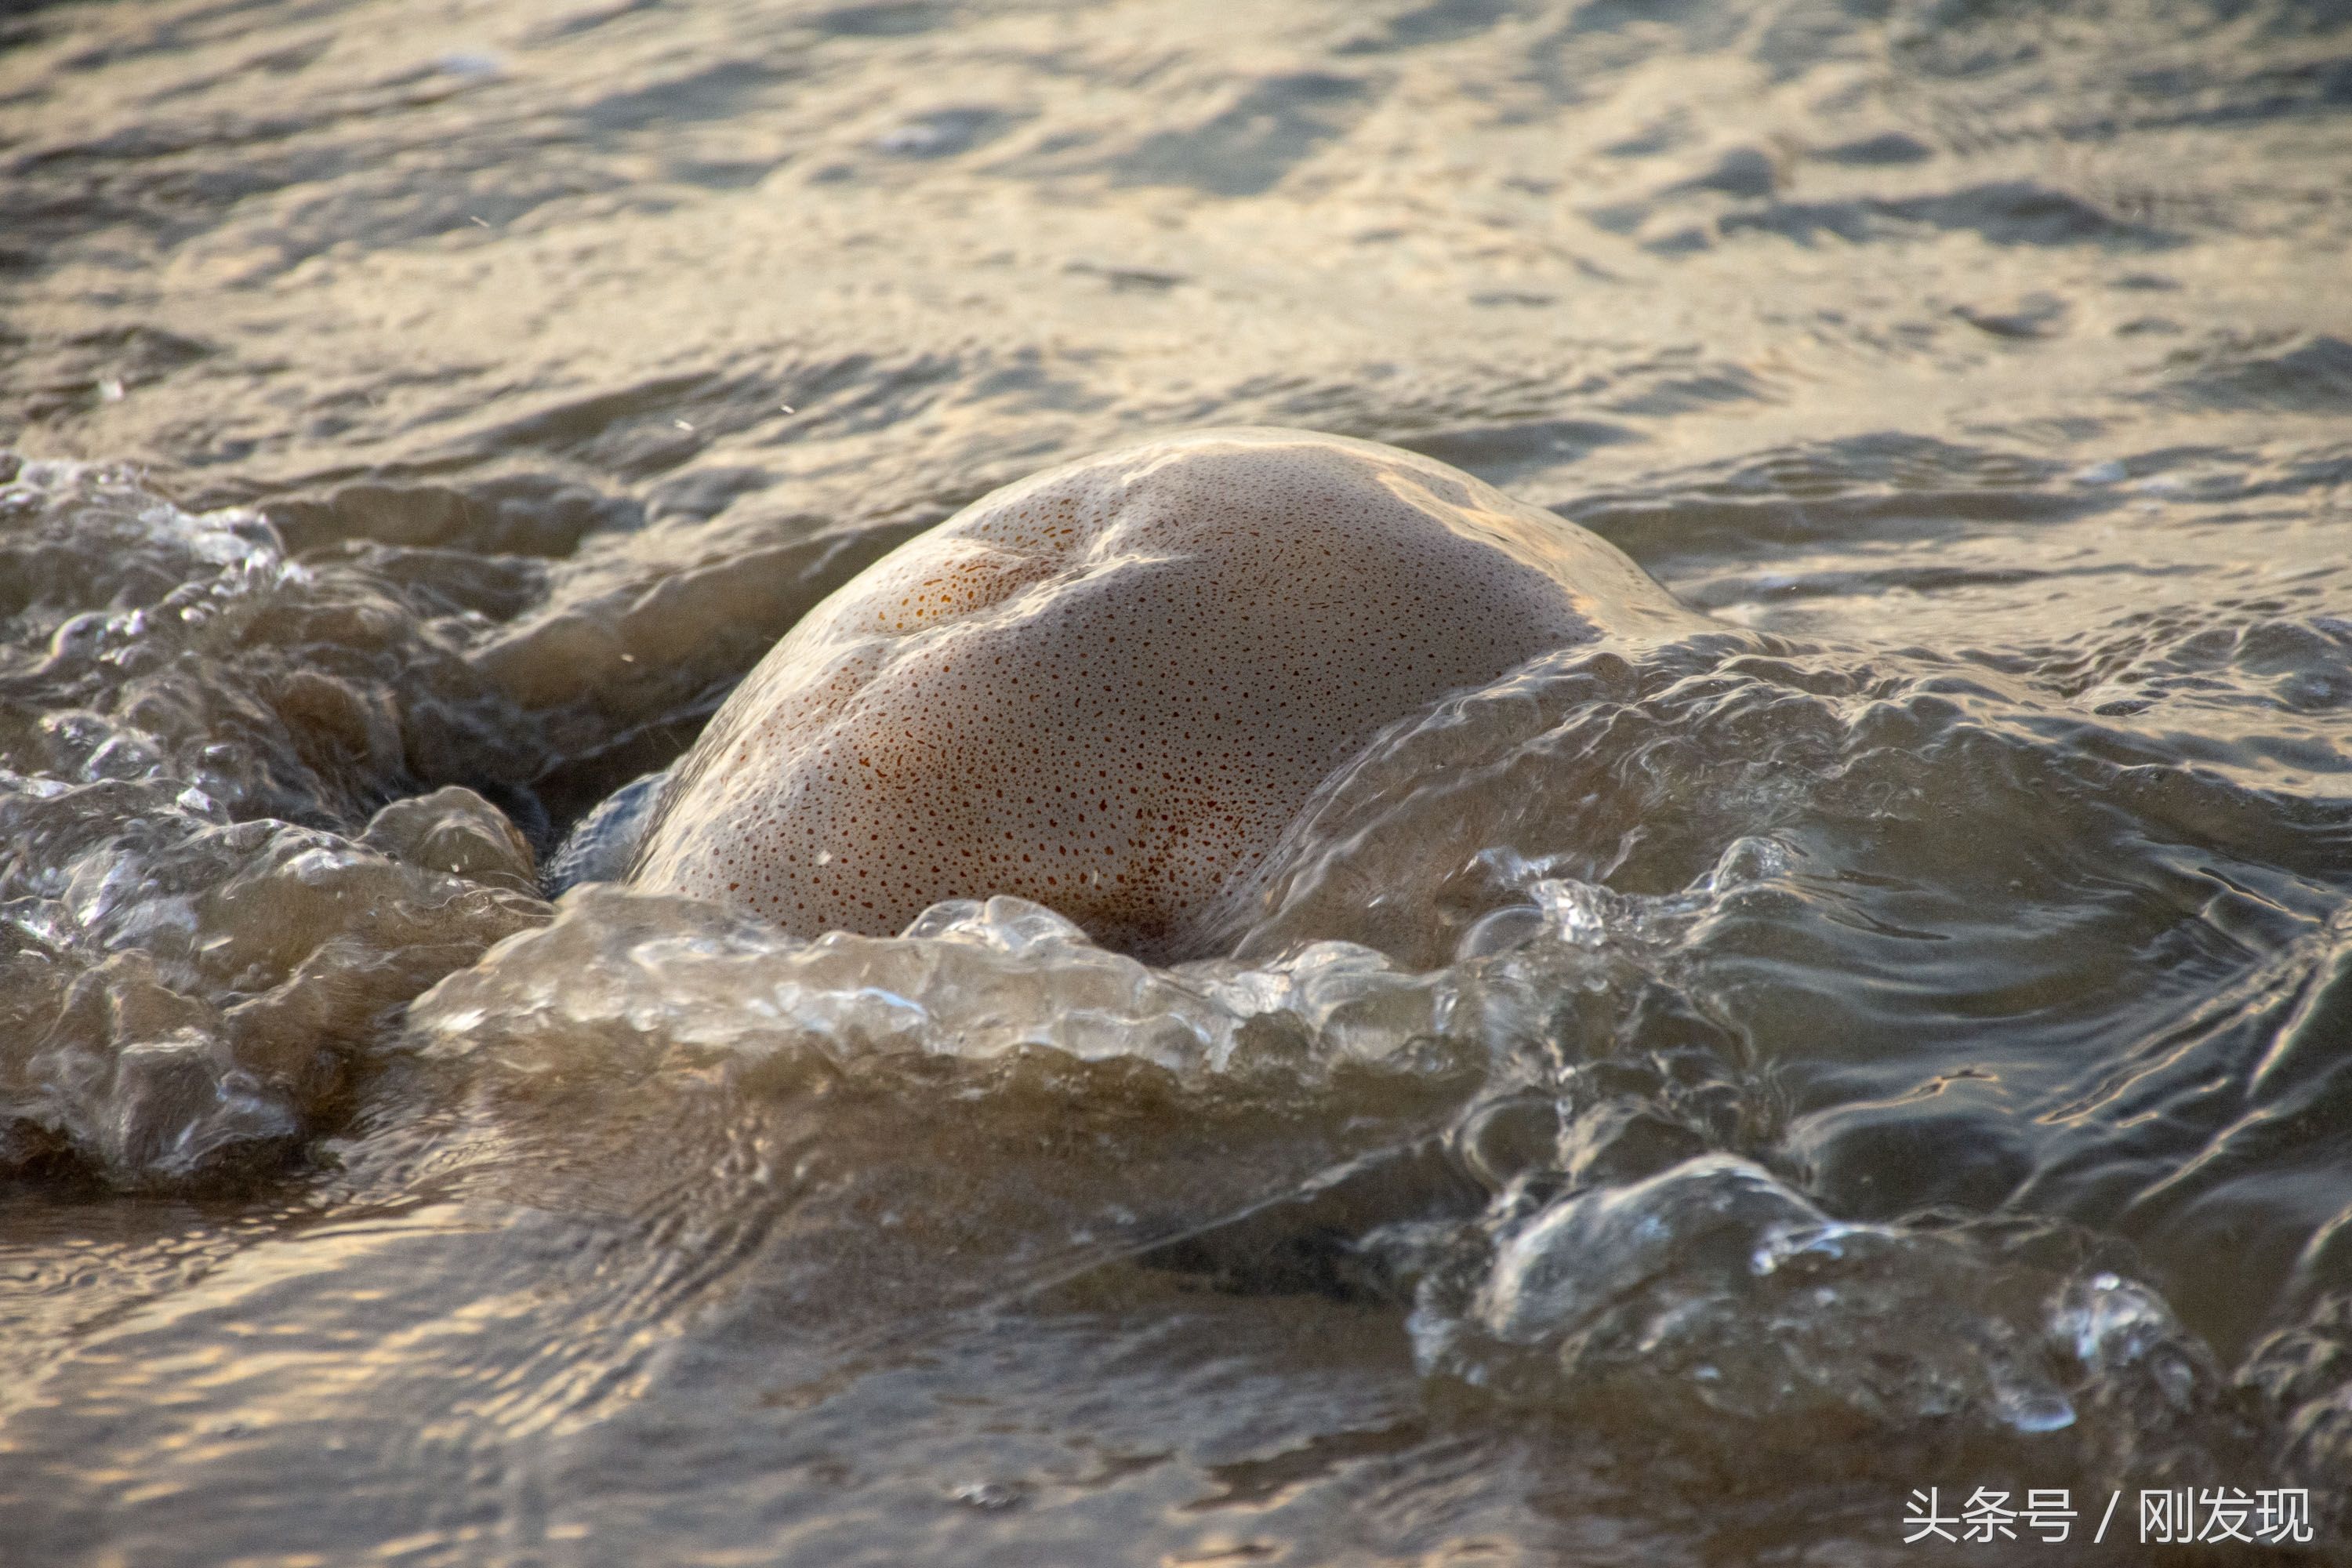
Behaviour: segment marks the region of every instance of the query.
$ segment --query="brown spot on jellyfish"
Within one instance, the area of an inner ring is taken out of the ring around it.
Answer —
[[[1696,619],[1605,541],[1436,461],[1376,444],[1277,428],[1205,430],[1087,458],[995,491],[880,560],[822,603],[765,656],[675,769],[638,847],[633,883],[746,906],[793,933],[890,933],[944,899],[1013,894],[1060,910],[1103,943],[1160,962],[1199,954],[1315,789],[1391,724],[1551,650],[1604,637],[1680,632]]]

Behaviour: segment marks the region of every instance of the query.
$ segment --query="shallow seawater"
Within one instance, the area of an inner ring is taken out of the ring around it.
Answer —
[[[2305,1489],[2326,1557],[2352,1458],[2352,13],[2332,0],[1822,0],[789,5],[761,0],[128,0],[12,8],[0,21],[0,1554],[12,1563],[1664,1563],[2273,1560],[2267,1547],[2138,1545],[2142,1490]],[[1720,627],[1672,643],[1573,647],[1402,724],[1325,784],[1222,956],[1153,969],[1013,900],[940,906],[902,936],[793,941],[718,906],[543,879],[570,827],[676,755],[774,637],[873,558],[985,491],[1055,460],[1188,426],[1255,423],[1323,428],[1427,452],[1603,534]],[[2071,1537],[1904,1546],[1908,1493],[2067,1489]]]

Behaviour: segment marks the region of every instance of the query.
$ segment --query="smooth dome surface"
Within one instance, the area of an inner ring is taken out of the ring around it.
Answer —
[[[681,764],[638,855],[635,884],[736,902],[795,932],[894,932],[939,900],[1012,893],[1060,910],[1104,942],[1163,961],[1192,952],[1318,785],[1389,724],[1549,650],[1606,634],[1680,630],[1692,619],[1622,553],[1589,533],[1439,463],[1394,448],[1298,431],[1214,430],[1115,451],[1053,469],[989,495],[877,563],[816,607],[746,678]]]

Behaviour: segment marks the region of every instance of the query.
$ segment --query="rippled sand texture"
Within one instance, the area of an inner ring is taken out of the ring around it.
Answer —
[[[2326,1513],[2352,1467],[2352,18],[2331,1],[1780,4],[416,5],[131,0],[11,9],[0,29],[0,1552],[12,1563],[1899,1563],[1907,1491],[2070,1486],[2088,1524],[2112,1488],[2309,1486]],[[1018,899],[946,903],[899,933],[803,940],[710,901],[541,881],[564,830],[618,788],[671,763],[774,641],[857,570],[983,493],[1055,463],[1203,424],[1298,426],[1407,447],[1593,530],[1717,625],[1637,646],[1580,642],[1421,711],[1328,778],[1265,860],[1252,912],[1207,957],[1154,967]],[[2068,1547],[1950,1547],[1983,1563],[2063,1561]]]

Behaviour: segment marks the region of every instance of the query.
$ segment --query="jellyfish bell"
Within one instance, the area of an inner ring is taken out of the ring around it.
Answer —
[[[1106,944],[1160,962],[1199,954],[1253,887],[1275,844],[1320,784],[1390,725],[1554,649],[1612,637],[1673,635],[1697,621],[1626,557],[1596,536],[1433,459],[1372,443],[1278,428],[1215,429],[1127,447],[1061,466],[990,494],[867,568],[796,625],[742,682],[668,778],[640,837],[630,879],[637,887],[710,898],[745,907],[794,933],[893,933],[939,900],[1009,893],[1058,910]]]

